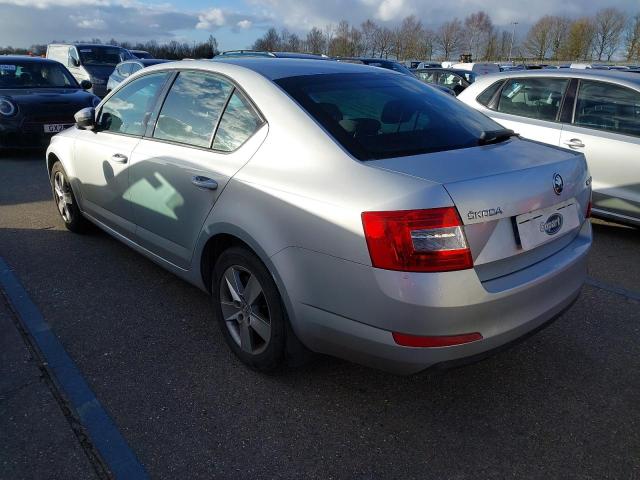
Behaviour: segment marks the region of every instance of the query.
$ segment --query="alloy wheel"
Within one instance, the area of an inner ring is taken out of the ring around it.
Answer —
[[[265,351],[271,339],[271,319],[270,310],[262,287],[256,275],[243,266],[233,265],[226,270],[220,283],[220,301],[222,314],[227,328],[234,341],[243,351],[252,355],[257,355]]]
[[[66,223],[70,223],[73,221],[71,208],[73,201],[70,185],[69,185],[63,172],[57,171],[54,176],[54,192],[56,204],[60,214]]]

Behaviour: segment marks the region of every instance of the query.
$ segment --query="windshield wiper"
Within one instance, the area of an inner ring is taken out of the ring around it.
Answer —
[[[487,145],[501,142],[510,138],[514,136],[519,136],[513,130],[509,129],[498,129],[500,130],[483,131],[478,140],[478,145]]]

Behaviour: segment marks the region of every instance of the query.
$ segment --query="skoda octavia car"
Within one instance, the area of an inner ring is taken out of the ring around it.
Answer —
[[[87,81],[80,86],[66,68],[57,62],[50,60],[20,56],[0,56],[0,150],[7,148],[46,148],[52,135],[75,124],[74,115],[79,109],[99,104],[99,98],[84,90],[91,88],[91,83]]]
[[[547,324],[572,304],[583,285],[592,232],[588,218],[591,191],[589,174],[583,154],[522,140],[483,115],[409,76],[355,64],[295,59],[234,58],[229,60],[178,62],[149,67],[129,77],[96,108],[77,112],[77,127],[55,136],[48,150],[46,162],[56,205],[68,229],[80,232],[88,220],[172,272],[212,294],[214,315],[228,344],[241,360],[259,370],[268,370],[313,350],[404,374],[417,372],[436,364],[448,364],[482,356]]]

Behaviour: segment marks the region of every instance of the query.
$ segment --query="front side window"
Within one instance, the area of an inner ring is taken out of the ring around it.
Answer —
[[[165,71],[144,76],[133,81],[119,90],[104,103],[99,116],[98,123],[100,130],[137,136],[143,135],[149,118],[153,110],[158,95],[164,84],[168,75]]]
[[[162,107],[153,136],[154,138],[203,147],[210,147],[214,131],[229,96],[233,88],[231,84],[218,76],[203,72],[190,71],[180,73],[171,88]]]
[[[123,77],[128,77],[132,72],[132,70],[133,64],[129,63],[125,63],[120,65],[117,67],[118,74]]]
[[[514,79],[507,81],[501,92],[497,107],[497,111],[504,113],[547,121],[556,121],[562,99],[569,82],[566,78],[525,78],[523,79]]]
[[[239,91],[235,90],[229,101],[221,120],[216,133],[213,146],[213,149],[228,152],[233,151],[243,144],[261,125],[262,121],[247,100],[241,95]]]
[[[581,80],[578,92],[574,121],[574,125],[628,135],[640,136],[640,93],[625,87],[607,83]]]
[[[484,132],[504,130],[501,126],[492,120],[448,95],[443,95],[413,77],[372,72],[364,73],[310,75],[283,78],[275,81],[356,158],[364,160],[395,157],[478,146],[482,141]]]
[[[420,80],[426,83],[435,84],[433,83],[438,83],[439,72],[437,71],[420,71],[416,73],[416,75]]]
[[[439,84],[448,88],[453,89],[457,86],[464,87],[463,79],[458,75],[454,73],[443,72],[440,77]]]

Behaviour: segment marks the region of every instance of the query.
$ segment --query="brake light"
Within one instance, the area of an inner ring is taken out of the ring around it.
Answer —
[[[363,212],[362,218],[365,235],[373,267],[382,269],[413,272],[439,272],[461,270],[473,267],[473,260],[462,229],[462,223],[455,207],[435,208],[437,209],[381,212]]]
[[[449,336],[419,336],[395,332],[391,332],[396,344],[403,346],[429,348],[459,345],[469,343],[483,339],[482,335],[478,332]]]

